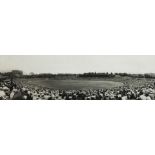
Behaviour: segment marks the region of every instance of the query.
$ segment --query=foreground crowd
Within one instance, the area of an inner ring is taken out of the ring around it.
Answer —
[[[102,89],[96,90],[92,89],[86,90],[52,90],[48,88],[37,88],[30,86],[17,86],[16,83],[10,83],[10,81],[2,81],[4,82],[0,82],[0,99],[3,100],[154,100],[155,98],[155,93],[154,84],[146,84],[142,86],[136,87],[132,87],[132,88],[126,85],[122,86],[124,87],[120,87],[109,89]]]

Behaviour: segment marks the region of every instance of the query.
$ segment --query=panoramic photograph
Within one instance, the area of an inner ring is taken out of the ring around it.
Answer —
[[[0,100],[154,100],[155,98],[155,56],[148,55],[0,55]]]

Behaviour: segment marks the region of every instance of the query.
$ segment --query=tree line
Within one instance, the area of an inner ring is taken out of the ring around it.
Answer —
[[[142,78],[155,78],[155,74],[151,73],[141,74],[137,74],[121,73],[116,73],[102,72],[104,73],[91,72],[79,74],[75,74],[63,73],[59,74],[45,73],[36,74],[31,72],[31,73],[27,75],[22,72],[24,71],[18,70],[13,70],[9,72],[6,72],[0,73],[1,77],[5,77],[20,78],[45,78],[62,79],[70,79],[87,78],[108,78],[121,77],[125,77]]]

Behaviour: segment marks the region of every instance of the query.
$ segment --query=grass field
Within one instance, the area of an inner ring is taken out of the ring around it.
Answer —
[[[26,85],[30,85],[36,87],[34,86],[39,87],[47,87],[52,89],[56,89],[71,90],[76,89],[74,90],[81,89],[100,89],[109,88],[118,87],[123,85],[123,83],[119,82],[110,81],[94,80],[58,80],[42,79],[27,79],[29,80],[24,80],[24,82]]]

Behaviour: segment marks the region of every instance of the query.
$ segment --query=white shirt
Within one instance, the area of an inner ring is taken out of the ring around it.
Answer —
[[[15,93],[12,91],[10,95],[10,99],[12,99]]]
[[[146,96],[142,95],[140,97],[141,100],[146,100]]]
[[[0,97],[5,97],[6,95],[4,91],[2,90],[0,90]]]
[[[150,96],[148,96],[147,95],[146,100],[151,100]]]

